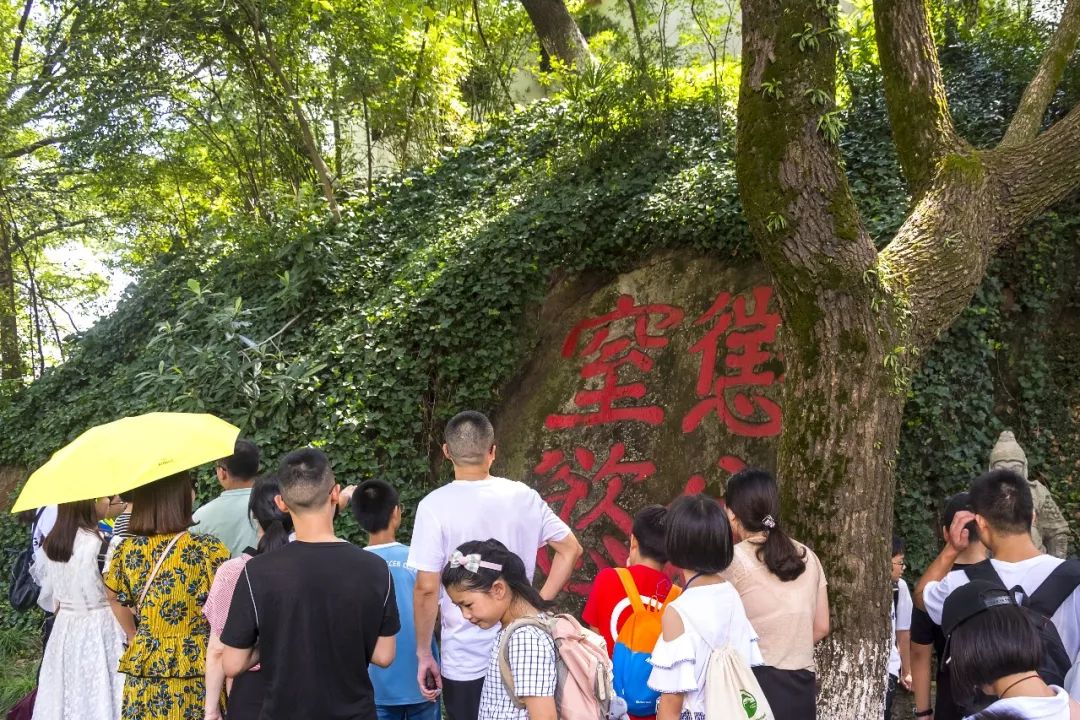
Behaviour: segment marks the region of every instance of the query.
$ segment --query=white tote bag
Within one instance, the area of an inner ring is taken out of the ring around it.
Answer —
[[[729,643],[711,652],[705,676],[706,720],[776,720],[759,683],[743,657]]]

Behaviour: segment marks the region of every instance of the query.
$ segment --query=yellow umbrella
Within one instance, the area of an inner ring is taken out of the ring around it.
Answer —
[[[12,508],[12,512],[54,504],[109,496],[135,488],[184,470],[231,455],[239,432],[237,427],[210,414],[162,413],[158,412],[125,418],[92,428],[55,453],[48,462],[32,474]]]

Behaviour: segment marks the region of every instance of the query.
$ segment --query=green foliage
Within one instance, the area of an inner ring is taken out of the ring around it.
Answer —
[[[36,685],[39,655],[39,636],[22,628],[0,627],[0,708],[9,708],[25,695]]]

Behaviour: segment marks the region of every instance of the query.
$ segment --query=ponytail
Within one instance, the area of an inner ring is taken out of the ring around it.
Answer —
[[[783,530],[780,523],[780,504],[776,481],[768,471],[753,468],[743,470],[732,476],[728,482],[725,494],[725,504],[748,532],[764,532],[765,542],[758,548],[756,554],[770,572],[784,582],[793,581],[806,570],[806,550],[798,549],[793,541]]]
[[[467,567],[450,563],[443,570],[441,580],[444,588],[457,587],[464,590],[486,592],[490,591],[495,582],[501,578],[506,583],[514,597],[523,600],[540,611],[552,609],[556,603],[544,599],[528,579],[522,559],[497,540],[491,539],[484,541],[469,541],[456,548],[464,556],[479,556],[481,563],[474,571]],[[489,564],[500,568],[489,567]]]
[[[274,550],[287,544],[293,529],[292,519],[289,514],[280,510],[275,503],[275,497],[281,494],[276,475],[268,474],[257,479],[253,486],[249,500],[249,512],[255,519],[263,530],[263,535],[260,539],[257,548],[257,553],[260,554]]]

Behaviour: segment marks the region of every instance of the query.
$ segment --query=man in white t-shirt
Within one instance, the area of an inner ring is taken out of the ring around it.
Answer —
[[[957,556],[968,546],[968,534],[965,525],[973,519],[977,524],[979,536],[991,551],[992,559],[988,561],[1006,588],[1021,587],[1027,596],[1031,596],[1057,568],[1067,561],[1039,552],[1032,541],[1030,531],[1034,513],[1032,493],[1025,479],[1013,471],[1000,469],[989,472],[974,480],[970,492],[971,512],[957,512],[949,531],[949,542],[923,575],[916,587],[915,603],[924,609],[935,623],[941,624],[944,601],[953,590],[969,582],[968,569],[949,572]],[[1072,593],[1061,603],[1051,617],[1069,657],[1076,658],[1080,653],[1080,591],[1075,585]]]
[[[429,493],[418,506],[407,564],[418,572],[413,597],[418,660],[418,683],[426,698],[434,700],[442,689],[449,720],[476,720],[491,648],[498,628],[482,629],[466,621],[441,588],[440,575],[454,550],[466,541],[497,539],[522,559],[530,580],[535,570],[537,550],[546,545],[556,552],[550,573],[540,593],[545,599],[553,599],[569,579],[582,548],[568,526],[551,509],[535,490],[520,482],[491,476],[489,472],[495,457],[494,431],[489,420],[479,412],[465,411],[452,418],[445,428],[443,452],[453,464],[455,480]],[[442,624],[441,668],[431,654],[431,644],[435,622],[440,609]]]

